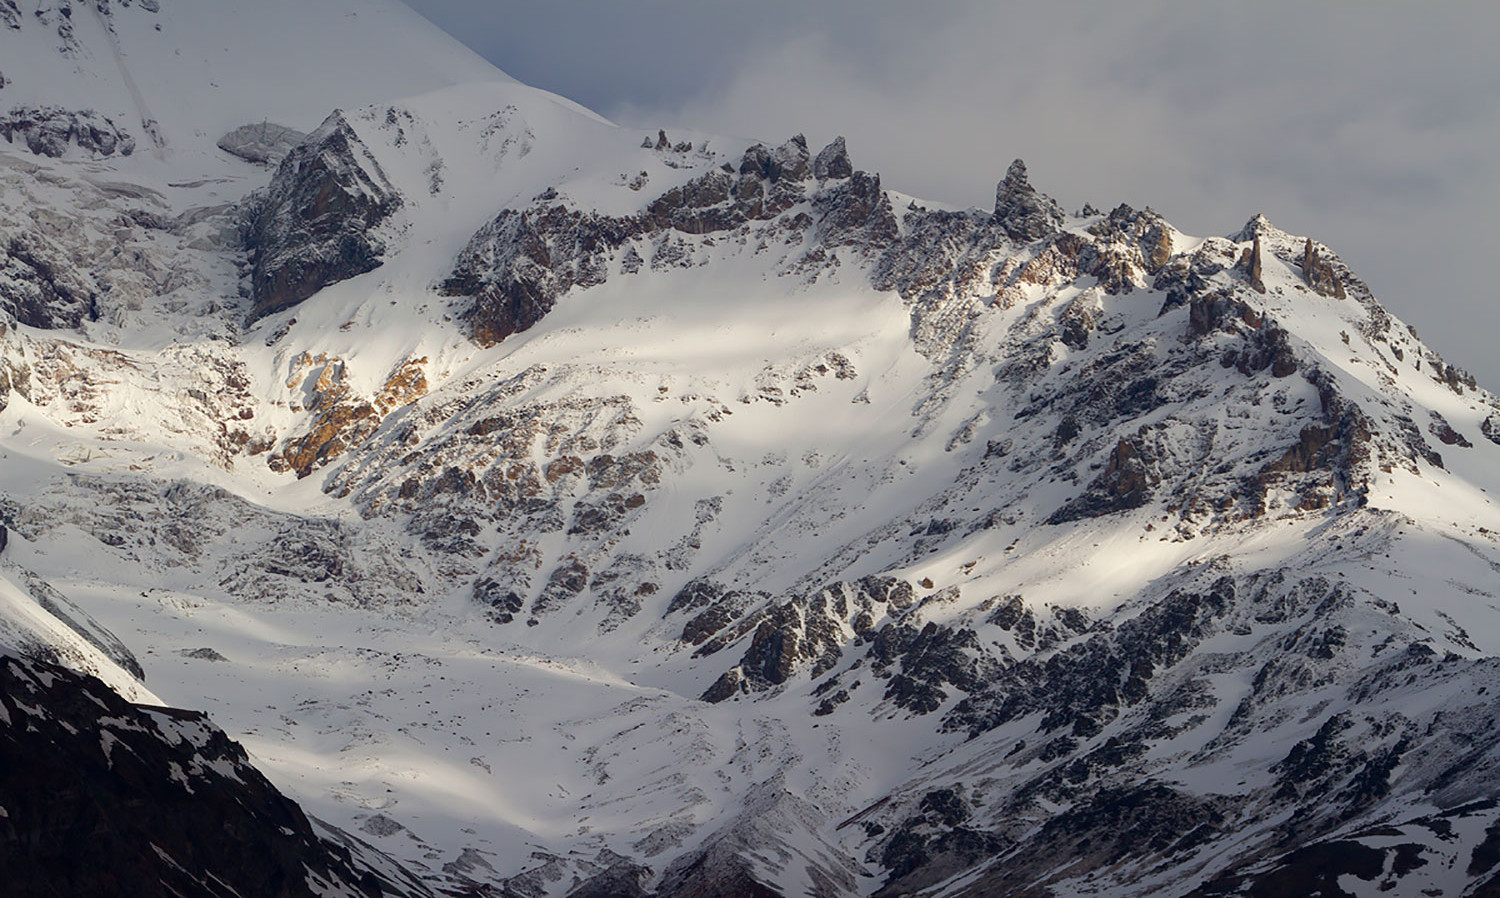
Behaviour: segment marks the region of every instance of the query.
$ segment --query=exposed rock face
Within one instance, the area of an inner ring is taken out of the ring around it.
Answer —
[[[1110,455],[1105,470],[1089,486],[1084,494],[1048,518],[1048,524],[1058,524],[1087,517],[1093,517],[1141,507],[1150,501],[1153,488],[1159,479],[1153,470],[1153,454],[1144,440],[1139,437],[1135,439],[1121,439]]]
[[[1310,287],[1319,294],[1339,299],[1347,297],[1342,283],[1330,263],[1320,258],[1319,253],[1310,236],[1306,241],[1301,263],[1303,275]]]
[[[0,135],[10,144],[19,140],[35,155],[62,158],[73,146],[92,155],[106,157],[116,154],[129,157],[137,147],[134,137],[107,117],[91,110],[72,110],[50,107],[18,107],[0,115]]]
[[[1240,269],[1244,272],[1251,287],[1259,293],[1265,293],[1266,289],[1263,279],[1263,267],[1262,244],[1260,234],[1254,235],[1252,248],[1246,250],[1239,263]]]
[[[1114,294],[1134,289],[1135,284],[1159,273],[1171,259],[1173,251],[1171,228],[1162,217],[1149,208],[1139,211],[1121,203],[1101,222],[1088,229],[1100,241],[1086,250],[1087,258],[1081,260],[1081,267],[1098,278],[1108,292]]]
[[[811,677],[817,678],[833,668],[843,656],[841,645],[851,633],[865,633],[874,614],[907,609],[912,603],[912,587],[907,583],[892,578],[868,577],[852,583],[835,583],[809,596],[799,597],[735,620],[746,598],[735,592],[722,593],[710,584],[698,584],[694,590],[701,600],[674,603],[674,610],[697,607],[706,602],[709,608],[690,621],[684,632],[684,640],[701,642],[710,625],[719,631],[697,651],[698,656],[709,656],[749,635],[750,639],[739,663],[720,677],[703,695],[706,701],[720,702],[741,692],[761,691],[786,683],[794,673],[810,664]]]
[[[1481,423],[1481,431],[1484,436],[1492,442],[1500,446],[1500,414],[1491,414]]]
[[[816,198],[814,208],[818,214],[818,228],[824,247],[851,246],[872,257],[882,250],[894,244],[899,236],[899,229],[888,198],[882,189],[879,176],[856,170],[849,175],[843,185]]]
[[[294,372],[289,386],[302,385],[306,392],[306,408],[316,414],[306,433],[286,440],[286,444],[268,458],[268,465],[275,471],[295,471],[300,478],[325,465],[372,434],[387,414],[418,399],[428,391],[424,368],[427,358],[410,359],[395,368],[374,397],[363,397],[355,394],[345,380],[345,368],[342,361],[321,356],[315,359],[305,353],[294,362]]]
[[[813,166],[814,176],[819,180],[846,178],[855,173],[847,151],[845,139],[840,135],[816,155]]]
[[[981,648],[977,633],[972,629],[939,625],[930,621],[918,628],[913,622],[902,620],[881,627],[873,636],[869,653],[871,672],[887,680],[884,697],[899,707],[918,715],[928,714],[939,710],[952,695],[945,686],[964,694],[976,692],[998,669]]]
[[[1494,869],[1500,854],[1500,824],[1496,822],[1496,801],[1484,799],[1433,815],[1367,828],[1338,839],[1322,840],[1256,863],[1244,864],[1205,883],[1188,894],[1188,898],[1220,898],[1233,895],[1261,898],[1297,894],[1349,894],[1343,887],[1357,880],[1387,894],[1440,895],[1444,890],[1434,887],[1445,871],[1461,870],[1472,882],[1465,894],[1480,896],[1494,895],[1500,884]]]
[[[396,883],[373,871],[344,848],[320,837],[299,808],[283,796],[250,764],[244,750],[198,713],[130,705],[97,680],[42,662],[0,656],[0,852],[6,872],[6,889],[17,894],[125,894],[149,896],[302,895],[382,896],[431,894],[413,878]]]
[[[251,320],[294,306],[325,287],[377,268],[386,249],[378,227],[392,216],[403,202],[376,160],[341,112],[335,112],[282,162],[270,186],[253,211],[243,239],[253,258]]]
[[[0,245],[0,310],[11,314],[21,323],[42,329],[75,328],[83,321],[97,319],[98,286],[68,258],[63,249],[40,234],[20,232],[11,235],[7,243]]]
[[[1092,627],[1093,636],[1051,656],[1030,658],[987,678],[971,696],[958,703],[946,717],[947,726],[967,730],[975,735],[1021,717],[1041,712],[1037,733],[1043,736],[1058,732],[1087,737],[1098,732],[1126,708],[1145,699],[1147,680],[1186,657],[1197,643],[1216,632],[1236,596],[1235,582],[1223,577],[1201,592],[1175,591],[1142,614],[1111,632],[1102,627]]]
[[[1060,206],[1050,198],[1038,192],[1028,181],[1026,164],[1018,158],[1010,166],[1004,178],[997,186],[994,213],[995,222],[1015,241],[1029,242],[1043,238],[1059,231],[1065,217]]]
[[[520,210],[507,209],[473,236],[442,290],[449,295],[474,297],[468,316],[471,336],[482,345],[492,345],[515,333],[530,329],[547,314],[561,295],[575,287],[589,287],[603,282],[607,276],[606,254],[641,232],[641,224],[631,219],[620,219],[576,211],[559,204]]]

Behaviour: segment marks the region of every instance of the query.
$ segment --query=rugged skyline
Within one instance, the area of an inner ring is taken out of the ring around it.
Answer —
[[[917,7],[887,0],[737,5],[664,0],[636,3],[413,0],[411,5],[520,80],[565,95],[621,123],[741,134],[775,142],[801,130],[817,146],[842,133],[857,156],[896,189],[961,207],[985,205],[1011,157],[1025,157],[1036,182],[1067,206],[1150,205],[1191,233],[1228,234],[1258,211],[1289,231],[1311,234],[1337,249],[1388,303],[1440,351],[1492,388],[1500,383],[1500,359],[1488,350],[1487,336],[1500,321],[1487,261],[1500,255],[1500,231],[1490,221],[1500,198],[1500,72],[1489,62],[1497,10],[1476,3],[1352,4],[1013,3],[955,2]]]

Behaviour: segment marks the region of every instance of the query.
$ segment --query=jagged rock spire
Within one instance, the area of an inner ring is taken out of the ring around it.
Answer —
[[[1304,277],[1310,287],[1319,294],[1340,299],[1347,297],[1345,291],[1331,264],[1321,258],[1310,237],[1305,242],[1301,265]]]
[[[994,217],[997,224],[1014,240],[1029,242],[1060,232],[1064,216],[1061,207],[1053,200],[1030,185],[1024,160],[1016,159],[1010,166],[1004,179],[997,185]]]
[[[845,137],[838,136],[817,154],[813,166],[815,177],[819,180],[846,178],[850,177],[854,170],[846,148]]]
[[[1261,237],[1257,232],[1253,238],[1253,246],[1244,251],[1237,266],[1246,276],[1251,287],[1261,294],[1267,293],[1262,277],[1263,267],[1263,254]]]

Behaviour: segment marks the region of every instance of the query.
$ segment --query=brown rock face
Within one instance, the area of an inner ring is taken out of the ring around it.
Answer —
[[[814,176],[819,180],[847,178],[855,172],[848,154],[844,137],[840,136],[818,153],[813,166]]]
[[[1342,283],[1335,273],[1331,264],[1321,259],[1317,250],[1314,246],[1312,240],[1308,238],[1305,245],[1301,265],[1304,277],[1310,287],[1319,294],[1339,299],[1347,297]]]
[[[1252,248],[1246,250],[1240,261],[1238,266],[1246,275],[1250,286],[1258,292],[1263,294],[1267,292],[1262,278],[1263,264],[1262,242],[1260,236],[1256,233]]]
[[[842,186],[818,198],[814,205],[819,213],[819,232],[827,246],[856,246],[869,251],[879,250],[892,245],[899,237],[899,229],[888,198],[882,189],[879,176],[856,170],[849,175]]]
[[[292,440],[268,459],[268,465],[275,471],[295,471],[299,478],[306,477],[373,433],[388,413],[425,395],[428,385],[424,370],[427,358],[409,359],[394,370],[376,396],[367,400],[354,396],[346,382],[344,364],[337,359],[313,358],[305,354],[298,362],[298,374],[287,387],[294,388],[301,378],[301,373],[318,365],[322,365],[312,386],[308,408],[317,414],[308,432]]]
[[[1336,460],[1341,447],[1338,442],[1339,430],[1333,426],[1308,425],[1301,431],[1298,442],[1288,449],[1280,459],[1267,465],[1264,470],[1270,472],[1308,473],[1331,467]]]

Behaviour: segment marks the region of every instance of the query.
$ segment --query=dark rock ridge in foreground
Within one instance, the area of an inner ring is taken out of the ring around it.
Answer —
[[[199,713],[129,704],[101,682],[46,662],[0,656],[0,862],[6,895],[133,896],[361,896],[423,896],[431,893],[413,879],[394,883],[363,864],[346,848],[321,837],[297,805],[280,794],[250,763],[243,749]]]

